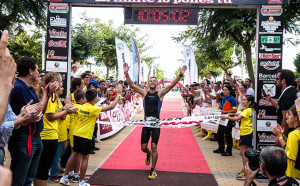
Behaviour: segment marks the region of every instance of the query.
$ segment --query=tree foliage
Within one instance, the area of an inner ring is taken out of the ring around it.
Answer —
[[[156,67],[156,72],[155,77],[156,75],[157,80],[164,79],[164,71],[163,70],[159,68],[159,66]]]
[[[72,29],[72,36],[71,40],[72,54],[71,59],[75,62],[85,63],[88,58],[93,56],[94,54],[94,50],[96,42],[96,35],[97,31],[93,29],[93,25],[92,25],[86,20],[87,21],[84,21],[80,24],[76,24]],[[83,18],[86,18],[86,15],[83,15]]]
[[[199,25],[193,28],[191,27],[183,33],[176,39],[184,42],[186,39],[190,39],[193,41],[193,45],[197,46],[197,43],[201,42],[203,38],[207,39],[213,42],[214,41],[220,38],[229,38],[233,39],[236,43],[242,47],[245,52],[247,69],[249,76],[253,82],[255,81],[254,74],[252,59],[252,48],[251,46],[254,42],[256,38],[256,19],[257,13],[256,9],[201,9],[199,15]],[[292,1],[287,5],[285,6],[284,25],[284,29],[288,32],[300,33],[298,20],[300,16],[300,1]]]
[[[147,36],[142,36],[135,34],[140,32],[138,28],[133,29],[123,25],[115,27],[112,20],[107,23],[102,22],[100,19],[90,18],[83,14],[81,19],[81,23],[78,23],[74,28],[74,33],[72,42],[72,59],[75,61],[83,62],[89,57],[94,57],[97,65],[105,65],[107,68],[107,76],[110,69],[114,67],[118,64],[117,60],[115,42],[116,37],[124,41],[131,50],[131,44],[129,36],[133,36],[136,40],[138,47],[140,55],[141,54],[150,48],[147,44]]]
[[[26,56],[34,58],[38,60],[38,65],[40,70],[41,69],[42,63],[42,44],[41,39],[42,35],[40,32],[36,31],[37,32],[34,32],[32,36],[25,34],[27,33],[22,33],[18,35],[15,35],[10,38],[8,43],[8,47],[12,56],[15,60],[19,59],[20,57],[24,57]]]
[[[32,24],[32,22],[38,27],[44,27],[46,22],[46,4],[42,1],[44,0],[2,0],[0,3],[1,10],[0,13],[0,29],[3,30],[5,29],[10,30],[23,31],[23,25],[21,24]]]
[[[300,77],[300,54],[299,52],[294,60],[294,62],[293,62],[296,68],[295,77],[298,78]]]
[[[242,46],[245,51],[246,57],[246,65],[247,65],[250,78],[254,81],[254,76],[252,64],[251,53],[251,45],[256,35],[256,11],[249,9],[242,10],[220,9],[201,9],[199,15],[199,25],[193,28],[191,27],[183,33],[179,37],[175,39],[183,41],[186,39],[192,39],[192,45],[196,46],[200,45],[203,40],[214,48],[213,44],[216,44],[223,39],[232,41],[233,40],[237,43]],[[211,61],[217,57],[219,50],[215,50],[216,54],[205,57]]]

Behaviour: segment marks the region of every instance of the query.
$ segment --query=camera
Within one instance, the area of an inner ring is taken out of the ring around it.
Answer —
[[[245,153],[245,155],[248,159],[249,161],[249,165],[250,169],[254,171],[258,169],[259,167],[260,155],[260,151],[252,149],[247,149]]]

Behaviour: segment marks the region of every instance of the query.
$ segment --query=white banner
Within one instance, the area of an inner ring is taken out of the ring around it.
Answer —
[[[184,45],[184,46],[180,44],[183,50],[183,54],[185,59],[185,64],[187,67],[187,69],[184,75],[185,75],[184,83],[190,85],[194,82],[198,82],[198,68],[195,60],[195,56],[193,50],[190,46],[186,45]]]
[[[116,52],[118,63],[118,80],[125,80],[125,78],[123,70],[123,64],[126,62],[131,67],[128,72],[130,77],[132,78],[133,76],[133,64],[132,53],[125,42],[124,42],[118,38],[115,38]]]
[[[160,119],[155,119],[157,118],[150,117],[145,120],[124,121],[122,122],[111,122],[101,121],[102,124],[118,125],[123,126],[138,126],[142,127],[159,128],[183,128],[193,126],[203,122],[214,121],[219,120],[221,116],[222,115],[208,115],[204,116],[198,116],[182,117],[178,118]]]
[[[146,82],[148,81],[149,69],[146,63],[144,61],[142,62],[141,63],[140,68],[140,72],[139,83]]]

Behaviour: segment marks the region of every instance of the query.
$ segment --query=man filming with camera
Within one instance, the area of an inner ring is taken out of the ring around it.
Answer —
[[[269,186],[276,186],[280,185],[287,186],[299,186],[299,184],[295,179],[285,176],[285,172],[287,168],[287,156],[283,148],[276,147],[272,146],[264,148],[263,148],[260,154],[260,157],[259,168],[253,168],[256,166],[248,166],[252,164],[249,158],[249,162],[245,165],[246,179],[244,186],[250,186],[252,182],[254,186],[255,184],[253,181],[260,169],[262,174],[266,175],[269,181]]]

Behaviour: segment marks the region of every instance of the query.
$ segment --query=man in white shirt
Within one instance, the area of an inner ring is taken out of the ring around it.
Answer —
[[[245,84],[247,87],[246,95],[250,95],[254,97],[255,97],[255,93],[253,88],[252,87],[252,82],[250,78],[246,78],[245,80]]]

